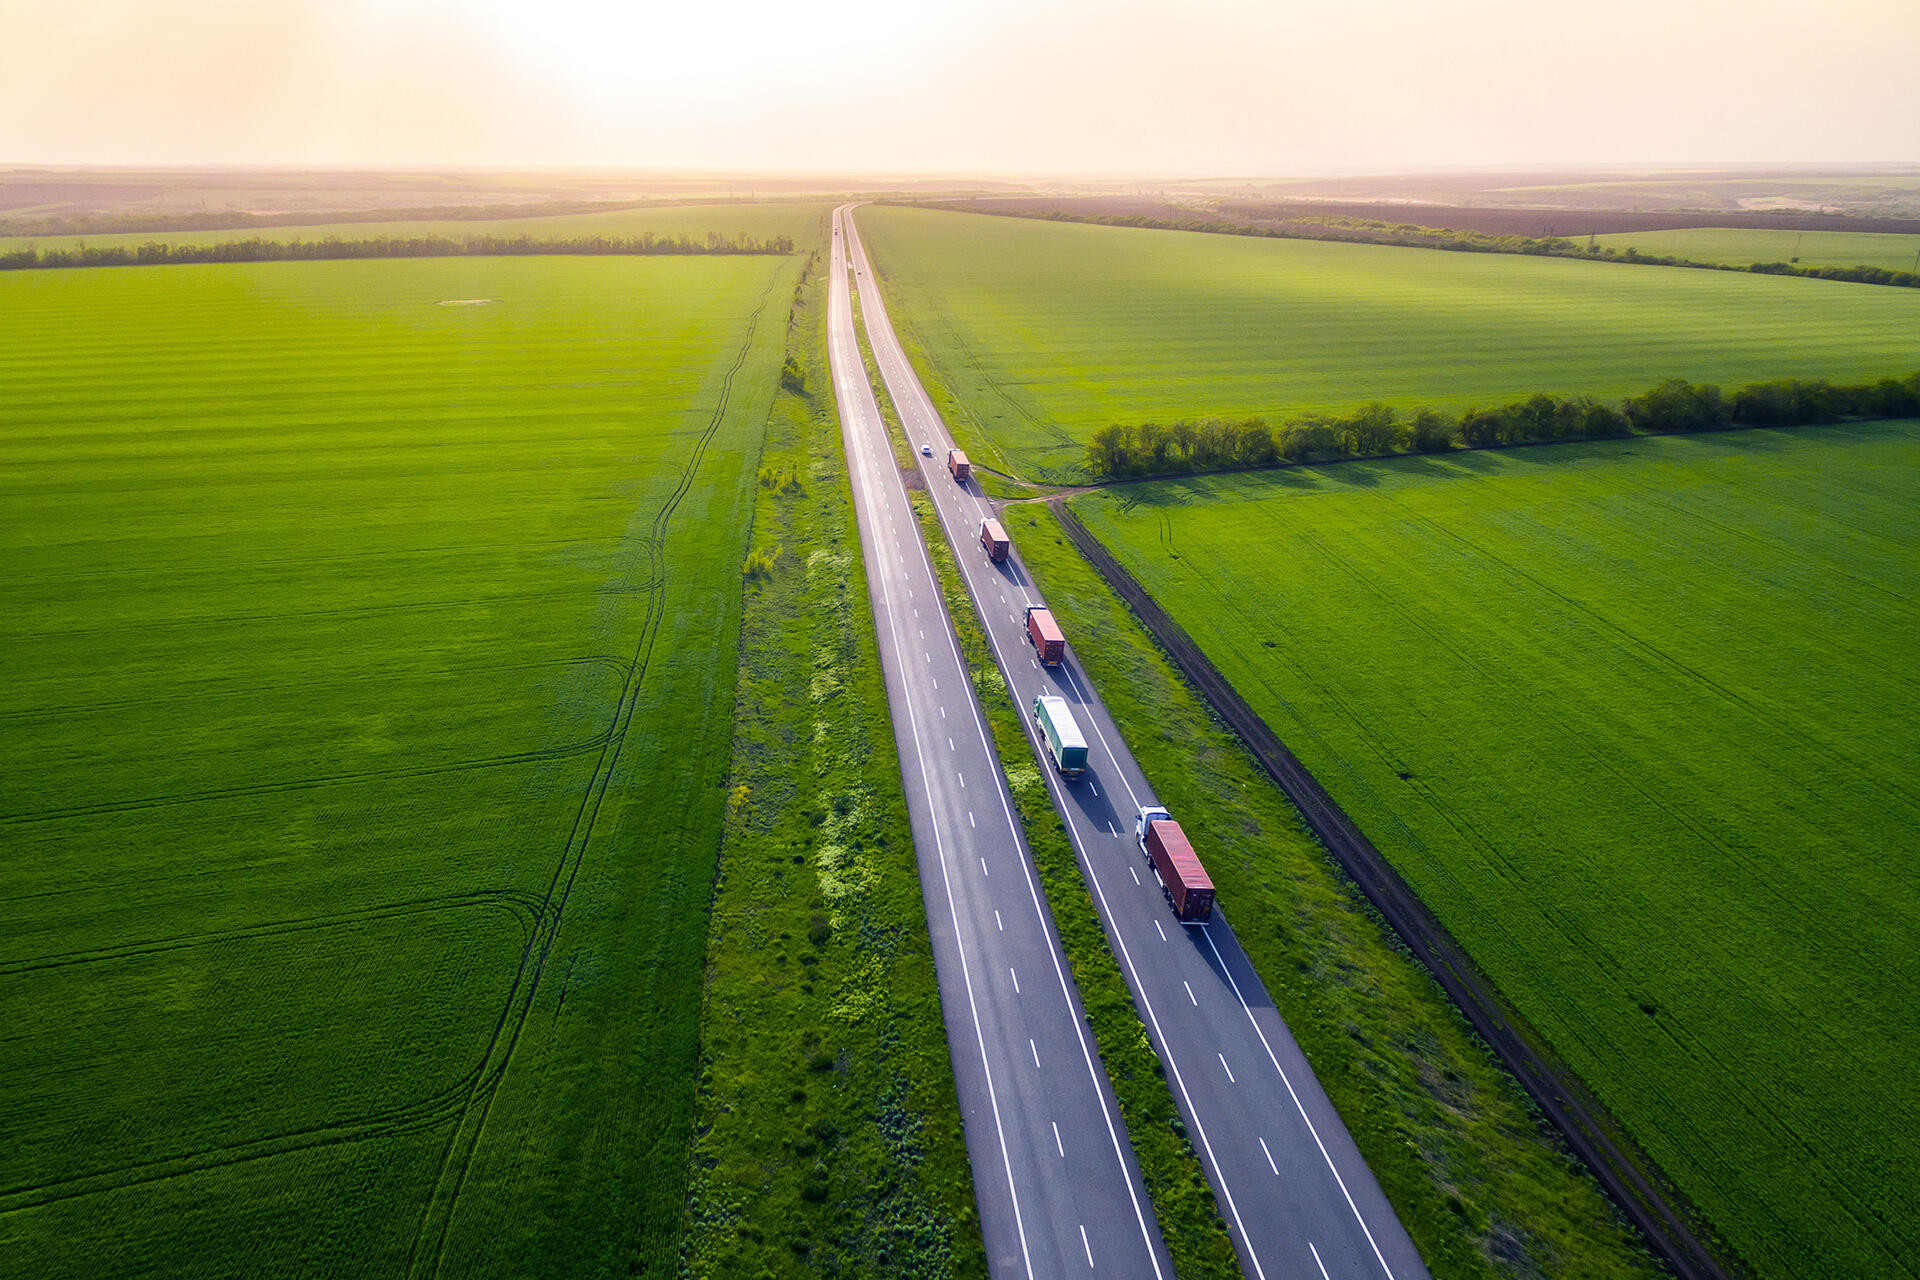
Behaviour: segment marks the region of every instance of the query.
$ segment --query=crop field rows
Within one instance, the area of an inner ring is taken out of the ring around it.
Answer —
[[[12,1084],[0,1110],[11,1148],[0,1196],[0,1267],[58,1275],[347,1271],[555,1274],[667,1261],[683,1207],[685,1160],[658,1157],[686,1140],[699,999],[704,916],[719,828],[747,505],[795,262],[772,258],[329,263],[84,272],[65,282],[5,280],[0,367],[12,411],[0,435],[8,685],[0,709],[10,748],[1,825],[9,848],[0,911],[0,1071]]]
[[[1853,381],[1910,372],[1920,340],[1920,291],[1818,281],[1523,257],[1088,226],[879,206],[861,214],[876,264],[928,366],[965,409],[956,425],[964,444],[992,465],[1036,481],[1078,482],[1087,437],[1106,424],[1260,415],[1277,425],[1299,412],[1346,410],[1371,401],[1460,410],[1542,392],[1619,399],[1672,376],[1733,386],[1785,376]]]
[[[1920,530],[1910,496],[1920,475],[1920,425],[1911,422],[1597,443],[1131,486],[1077,497],[1072,506],[1328,788],[1507,994],[1761,1276],[1910,1274],[1919,1212],[1912,1134],[1920,1125],[1920,1095],[1906,1066],[1920,1045],[1911,992],[1920,982],[1908,928],[1920,907],[1905,861],[1920,839],[1920,794],[1907,775],[1920,746],[1910,711],[1920,693]]]

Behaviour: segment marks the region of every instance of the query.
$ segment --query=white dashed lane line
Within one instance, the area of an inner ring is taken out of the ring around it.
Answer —
[[[1017,995],[1021,994],[1017,976],[1017,971],[1010,966],[1009,971],[1013,986]]]
[[[1159,922],[1157,920],[1155,923],[1156,930],[1159,934],[1161,941],[1166,942],[1167,940],[1166,936]]]
[[[1056,1147],[1060,1157],[1064,1159],[1064,1149],[1060,1133],[1057,1122],[1053,1122],[1052,1126],[1054,1135],[1056,1140]]]
[[[1231,1083],[1238,1084],[1226,1061],[1223,1054],[1217,1053],[1216,1055],[1219,1060]]]
[[[1040,1062],[1037,1051],[1037,1045],[1031,1037],[1029,1041],[1031,1051],[1036,1068],[1040,1068]]]
[[[1272,1157],[1263,1137],[1257,1139],[1271,1169],[1275,1176],[1279,1176],[1277,1166]]]
[[[1189,983],[1183,980],[1183,984],[1192,1004],[1196,1007],[1198,1003],[1194,993]]]

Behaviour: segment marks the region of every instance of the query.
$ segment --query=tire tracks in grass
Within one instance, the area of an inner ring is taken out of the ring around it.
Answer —
[[[650,565],[646,612],[605,742],[544,895],[540,923],[527,944],[473,1082],[457,1112],[457,1120],[443,1150],[438,1173],[423,1208],[405,1269],[408,1278],[438,1276],[457,1207],[494,1102],[528,1019],[545,966],[555,944],[563,914],[638,703],[665,608],[666,538],[674,513],[692,487],[706,452],[727,415],[735,378],[749,357],[760,318],[774,290],[771,285],[749,318],[743,339],[721,383],[718,400],[687,461],[682,465],[678,484],[656,512],[644,544]]]
[[[610,728],[598,736],[572,744],[489,757],[424,765],[413,765],[218,788],[12,814],[0,815],[0,826],[20,826],[87,816],[95,816],[298,791],[377,780],[405,779],[561,760],[605,748],[614,731]]]

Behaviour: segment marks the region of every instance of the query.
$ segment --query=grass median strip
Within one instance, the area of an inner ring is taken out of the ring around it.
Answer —
[[[758,480],[743,613],[733,761],[709,946],[684,1274],[716,1277],[881,1274],[909,1277],[984,1277],[986,1270],[915,860],[880,671],[844,460],[835,426],[824,347],[825,275],[817,266],[799,294],[788,348],[801,377],[775,397]]]
[[[1064,825],[1041,777],[1017,710],[993,659],[927,494],[911,495],[974,686],[989,725],[1057,930],[1177,1273],[1184,1278],[1240,1275],[1228,1233],[1150,1041],[1107,940]]]
[[[1071,545],[1044,506],[1027,504],[1006,508],[1002,519],[1117,721],[1131,727],[1129,746],[1203,854],[1240,942],[1435,1276],[1571,1275],[1620,1278],[1661,1272],[1587,1175],[1537,1123],[1519,1087],[1497,1065],[1424,970],[1405,953],[1305,828],[1292,805],[1186,683],[1133,616]]]

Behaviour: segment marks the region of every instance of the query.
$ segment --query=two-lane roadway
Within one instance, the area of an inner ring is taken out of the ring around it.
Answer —
[[[1118,1276],[1173,1280],[1173,1271],[1106,1077],[1100,1066],[969,678],[857,347],[846,269],[844,216],[835,211],[829,299],[829,353],[879,642],[931,932],[942,1002],[989,1262],[995,1276],[1042,1277]]]
[[[1135,815],[1157,799],[1072,651],[1057,670],[1042,667],[1026,637],[1024,609],[1044,602],[1017,556],[1024,519],[1006,522],[1015,553],[1003,564],[991,563],[977,541],[981,524],[994,510],[975,483],[955,484],[944,462],[953,441],[897,341],[851,216],[841,237],[858,270],[863,318],[881,374],[916,454],[923,443],[933,448],[919,463],[1010,692],[1024,712],[1041,693],[1065,697],[1089,742],[1090,769],[1071,782],[1056,774],[1030,714],[1023,715],[1042,773],[1067,824],[1090,889],[1232,1233],[1246,1275],[1265,1280],[1298,1277],[1347,1280],[1426,1280],[1421,1259],[1226,923],[1234,904],[1223,900],[1208,926],[1178,924],[1134,835]]]

